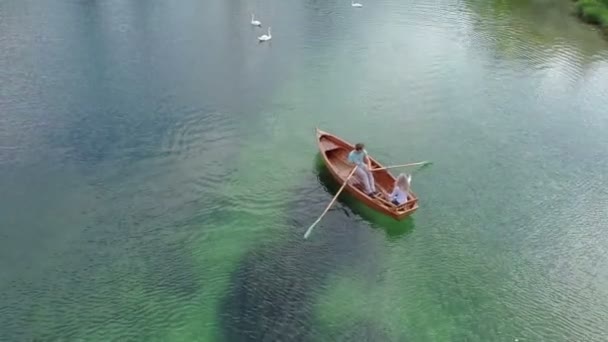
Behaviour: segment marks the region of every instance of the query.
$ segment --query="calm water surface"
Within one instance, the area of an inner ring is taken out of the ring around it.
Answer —
[[[423,1],[376,0],[354,10],[347,1],[184,0],[180,1],[79,1],[3,0],[0,7],[0,341],[442,341],[608,341],[608,191],[605,187],[608,161],[608,45],[594,29],[578,22],[571,14],[571,2],[459,0]],[[301,236],[329,201],[337,188],[319,162],[314,139],[315,125],[367,146],[386,165],[432,159],[433,165],[414,171],[413,186],[421,198],[421,208],[411,219],[396,224],[345,195],[305,242]],[[270,25],[273,29],[273,42],[259,45],[256,39]],[[248,24],[253,10],[265,26],[260,30]]]

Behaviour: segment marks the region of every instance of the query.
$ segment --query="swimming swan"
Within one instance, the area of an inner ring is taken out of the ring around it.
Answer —
[[[271,27],[268,28],[268,33],[267,35],[265,34],[261,36],[258,37],[259,42],[268,41],[272,39],[271,31]]]
[[[257,26],[261,26],[261,22],[257,20],[255,20],[254,15],[252,12],[251,17],[251,25]]]

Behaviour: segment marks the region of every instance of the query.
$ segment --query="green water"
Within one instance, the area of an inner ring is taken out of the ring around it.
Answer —
[[[572,17],[570,1],[363,1],[364,8],[354,10],[347,1],[71,1],[0,1],[0,239],[0,341],[607,341],[608,335],[608,260],[606,171],[608,164],[608,45],[595,30]],[[420,198],[420,209],[408,220],[395,223],[345,195],[305,242],[301,236],[329,202],[337,188],[318,159],[314,137],[316,126],[352,141],[365,141],[368,151],[386,165],[428,160],[434,164],[414,171],[413,186]],[[256,39],[271,24],[273,42],[259,45]],[[249,26],[251,10],[263,22],[263,30]]]

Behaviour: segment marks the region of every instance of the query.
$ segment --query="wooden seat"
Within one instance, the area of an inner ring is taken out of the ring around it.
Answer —
[[[327,139],[322,140],[322,144],[326,152],[333,151],[342,148],[342,147]]]

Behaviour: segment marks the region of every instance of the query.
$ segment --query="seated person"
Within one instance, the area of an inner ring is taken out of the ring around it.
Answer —
[[[366,150],[364,148],[364,144],[360,143],[357,143],[354,150],[351,151],[348,156],[348,161],[353,164],[357,166],[355,173],[358,178],[363,182],[365,192],[369,196],[373,198],[378,194],[376,190],[374,178],[373,174],[371,170],[371,161],[367,154]]]
[[[403,204],[408,201],[409,193],[408,195],[410,181],[411,177],[401,173],[395,182],[394,188],[388,199],[394,204],[398,206]]]

